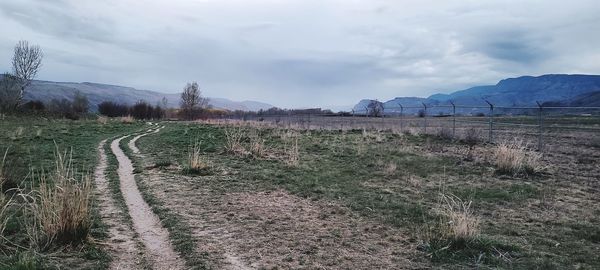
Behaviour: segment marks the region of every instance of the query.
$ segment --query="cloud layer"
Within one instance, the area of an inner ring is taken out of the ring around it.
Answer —
[[[206,94],[238,100],[259,100],[285,107],[305,107],[339,105],[350,105],[362,98],[389,99],[398,96],[426,96],[438,92],[446,92],[480,84],[490,84],[507,77],[553,73],[600,73],[600,4],[595,0],[567,1],[457,1],[333,0],[327,1],[305,0],[226,0],[216,1],[200,0],[144,1],[122,0],[83,1],[73,0],[5,0],[0,3],[0,71],[8,71],[13,47],[20,38],[41,45],[46,55],[40,79],[63,81],[89,81],[124,85],[166,92],[177,92],[189,81],[197,80]]]

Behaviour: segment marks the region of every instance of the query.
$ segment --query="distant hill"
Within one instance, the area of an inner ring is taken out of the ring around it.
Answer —
[[[399,97],[383,103],[387,112],[397,112],[400,103],[405,107],[420,106],[424,103],[428,105],[448,105],[452,100],[456,105],[471,106],[487,106],[486,100],[497,106],[509,107],[522,106],[535,106],[536,102],[547,103],[583,106],[596,106],[600,100],[599,94],[592,94],[600,90],[600,75],[574,75],[552,74],[535,77],[527,76],[502,80],[495,85],[478,86],[448,94],[434,94],[427,98]],[[353,108],[358,111],[363,110],[369,100],[362,100]]]
[[[157,104],[164,98],[166,98],[168,106],[174,108],[179,107],[180,94],[175,94],[163,93],[146,90],[139,90],[131,87],[85,82],[79,83],[67,82],[33,81],[26,91],[25,100],[40,100],[45,102],[54,99],[60,99],[64,98],[71,99],[76,91],[80,91],[82,94],[86,95],[90,103],[92,111],[96,111],[98,104],[104,101],[113,101],[118,103],[133,104],[139,100],[143,100],[151,104]],[[270,104],[254,101],[234,101],[223,98],[213,98],[209,97],[209,104],[215,108],[231,110],[257,111],[261,109],[265,110],[274,107]]]

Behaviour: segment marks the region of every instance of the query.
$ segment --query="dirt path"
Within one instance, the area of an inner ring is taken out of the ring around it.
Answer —
[[[148,132],[136,136],[128,143],[128,147],[131,149],[134,154],[139,154],[140,152],[135,143],[137,142],[137,140],[144,136],[156,133],[158,133],[164,126],[151,130],[153,129],[151,129],[147,131]]]
[[[184,269],[184,263],[174,250],[169,239],[168,231],[162,227],[159,218],[154,214],[149,206],[144,200],[140,192],[134,179],[132,162],[125,154],[119,146],[121,140],[130,136],[125,136],[115,140],[111,144],[111,149],[117,158],[119,164],[118,173],[120,181],[120,188],[126,203],[136,231],[140,236],[143,243],[147,251],[148,259],[154,269]]]
[[[142,268],[136,247],[135,234],[132,228],[122,221],[124,214],[117,205],[114,199],[111,195],[111,191],[107,180],[105,176],[107,165],[107,157],[104,151],[105,139],[98,145],[99,161],[94,174],[96,189],[96,195],[100,208],[100,214],[103,221],[109,228],[109,238],[106,245],[113,259],[108,269],[142,269]]]

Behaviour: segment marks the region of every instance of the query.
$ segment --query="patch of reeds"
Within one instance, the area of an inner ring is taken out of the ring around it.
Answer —
[[[55,169],[49,174],[42,172],[33,176],[33,179],[39,183],[28,196],[29,204],[32,218],[27,227],[31,242],[38,248],[43,249],[55,244],[77,244],[86,240],[90,231],[91,221],[90,205],[92,189],[90,174],[85,173],[79,174],[74,170],[72,160],[72,152],[65,151],[61,153],[57,147],[55,154]]]

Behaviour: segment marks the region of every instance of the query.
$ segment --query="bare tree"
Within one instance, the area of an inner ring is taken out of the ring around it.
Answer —
[[[10,74],[6,73],[7,74],[1,75],[2,77],[0,80],[0,112],[6,112],[12,110],[17,106],[18,100],[18,96],[20,91],[20,87],[19,80],[14,76]]]
[[[13,71],[13,75],[19,80],[20,86],[20,91],[17,98],[17,102],[16,106],[20,105],[24,96],[25,90],[26,88],[36,76],[42,64],[43,53],[38,45],[29,45],[28,41],[22,40],[17,43],[14,49],[14,53],[12,61]]]
[[[89,108],[89,102],[86,96],[82,94],[78,91],[76,91],[72,102],[73,110],[76,114],[85,114],[88,112]]]
[[[367,106],[367,115],[370,116],[377,117],[382,116],[384,108],[383,105],[383,103],[377,100],[371,100]]]
[[[199,111],[200,110],[206,108],[208,105],[208,99],[202,97],[201,92],[197,83],[193,82],[191,83],[187,83],[181,95],[180,107],[184,116],[188,119],[194,119]]]

